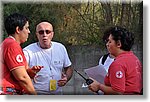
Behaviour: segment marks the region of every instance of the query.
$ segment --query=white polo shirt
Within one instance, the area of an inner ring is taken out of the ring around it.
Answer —
[[[38,46],[38,43],[34,43],[29,45],[23,49],[25,56],[30,67],[31,68],[33,67],[31,66],[41,65],[39,66],[44,66],[36,75],[33,82],[34,87],[38,94],[61,94],[62,89],[57,84],[57,90],[55,91],[50,91],[50,80],[52,79],[56,80],[60,80],[61,78],[61,74],[64,67],[67,67],[71,65],[71,62],[68,56],[65,46],[59,43],[55,42],[51,42],[52,44],[50,48],[48,49],[42,49],[42,48]]]

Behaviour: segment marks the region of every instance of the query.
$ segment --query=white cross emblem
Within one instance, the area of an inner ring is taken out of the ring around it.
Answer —
[[[117,71],[116,74],[117,79],[118,78],[122,78],[123,76],[123,75],[122,71]]]
[[[23,62],[23,59],[21,55],[19,53],[16,57],[17,62]]]

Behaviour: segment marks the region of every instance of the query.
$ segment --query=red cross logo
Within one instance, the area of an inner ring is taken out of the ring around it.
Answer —
[[[23,59],[21,55],[19,53],[16,57],[17,62],[23,62]]]
[[[118,78],[122,78],[123,76],[123,75],[122,71],[117,71],[116,74],[117,79]]]

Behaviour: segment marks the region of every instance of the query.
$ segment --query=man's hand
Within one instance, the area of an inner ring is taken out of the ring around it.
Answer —
[[[62,77],[59,81],[58,79],[58,86],[61,86],[59,87],[64,86],[65,86],[68,80],[67,81],[67,77],[66,74],[62,73]]]

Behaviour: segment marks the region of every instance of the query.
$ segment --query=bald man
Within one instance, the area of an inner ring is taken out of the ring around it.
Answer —
[[[70,60],[66,49],[65,46],[60,43],[52,41],[53,35],[54,37],[54,32],[52,24],[46,21],[39,23],[36,27],[36,35],[38,39],[38,42],[34,43],[29,45],[23,49],[25,56],[28,62],[31,67],[38,64],[39,65],[44,66],[44,68],[39,71],[36,75],[33,80],[33,84],[35,89],[39,95],[44,95],[63,94],[62,91],[62,87],[66,85],[66,83],[70,80],[72,76],[73,70],[71,67],[71,63],[72,64]]]

